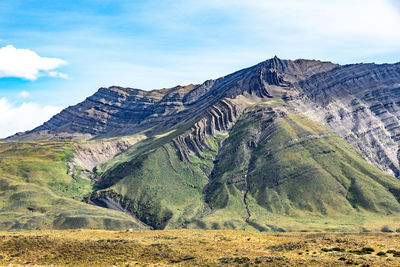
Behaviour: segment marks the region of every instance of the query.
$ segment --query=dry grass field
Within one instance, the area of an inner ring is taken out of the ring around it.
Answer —
[[[35,266],[44,265],[61,266],[65,265],[76,266],[149,266],[155,265],[162,266],[170,265],[174,266],[238,266],[294,266],[298,265],[317,266],[323,265],[328,266],[354,265],[363,266],[400,266],[400,234],[394,233],[364,233],[360,234],[334,233],[254,233],[230,230],[217,230],[213,231],[197,230],[137,231],[118,232],[114,231],[79,230],[67,231],[34,231],[6,232],[0,233],[0,265],[4,266],[28,265]]]

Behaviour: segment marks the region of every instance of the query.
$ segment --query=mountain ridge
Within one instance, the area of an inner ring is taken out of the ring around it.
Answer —
[[[27,150],[22,144],[31,143],[39,147],[52,143],[68,144],[69,157],[64,160],[66,175],[62,183],[76,183],[82,187],[78,193],[63,184],[64,196],[76,195],[82,202],[133,217],[137,228],[150,227],[154,229],[187,228],[217,229],[222,228],[270,231],[328,230],[341,231],[378,230],[377,225],[384,223],[397,227],[396,217],[400,212],[400,183],[398,179],[400,128],[400,64],[365,64],[341,65],[313,60],[282,60],[276,57],[226,76],[199,84],[148,91],[138,89],[117,87],[103,88],[79,104],[67,108],[42,125],[30,131],[7,138],[3,146],[16,145],[29,156],[36,150]],[[53,185],[41,184],[50,190],[55,190]],[[115,224],[111,227],[121,227],[125,223]],[[116,214],[102,215],[111,218]],[[10,155],[0,151],[0,156]],[[81,227],[93,225],[89,222]],[[4,169],[6,175],[10,169]]]
[[[114,86],[106,88],[102,87],[93,95],[77,105],[68,107],[40,126],[30,131],[9,137],[5,140],[17,140],[23,139],[25,135],[27,139],[35,139],[34,134],[43,131],[55,131],[61,135],[60,138],[65,138],[68,134],[68,130],[72,133],[81,133],[83,139],[91,138],[86,134],[103,135],[107,136],[107,131],[103,129],[107,119],[119,110],[125,108],[126,114],[121,113],[118,118],[121,124],[128,122],[134,125],[139,124],[144,117],[149,116],[162,115],[167,112],[164,106],[174,106],[170,112],[182,112],[181,108],[190,108],[194,102],[204,102],[207,97],[211,94],[213,98],[218,97],[217,100],[226,97],[231,98],[243,93],[241,89],[232,90],[232,84],[244,74],[250,75],[250,82],[261,84],[253,84],[254,88],[246,88],[247,93],[256,95],[260,97],[267,97],[269,92],[263,91],[264,85],[261,83],[265,80],[268,85],[277,85],[280,81],[282,73],[286,72],[291,76],[296,71],[298,76],[309,76],[315,72],[321,71],[325,68],[332,68],[338,65],[328,62],[324,62],[313,60],[303,60],[299,59],[294,61],[284,60],[275,57],[248,68],[240,70],[231,74],[215,80],[208,80],[202,84],[196,85],[178,86],[165,89],[158,89],[147,91],[139,89],[129,88],[125,88]],[[97,121],[87,125],[82,121],[83,127],[79,129],[79,121],[67,123],[74,117],[89,120],[93,117],[89,112],[96,113],[100,117]],[[125,116],[128,114],[136,118],[136,121],[126,121]],[[132,106],[136,106],[136,111],[123,106],[125,102]],[[76,114],[78,112],[85,112],[89,115],[85,117]],[[53,136],[51,132],[48,137],[44,136],[45,139]],[[151,108],[148,110],[144,110],[147,106]],[[311,65],[311,68],[307,68],[306,65]],[[318,71],[318,66],[323,69]],[[112,110],[107,110],[107,107],[112,108]],[[255,77],[259,75],[264,77]],[[44,138],[39,135],[38,138]],[[109,99],[108,103],[105,99]]]

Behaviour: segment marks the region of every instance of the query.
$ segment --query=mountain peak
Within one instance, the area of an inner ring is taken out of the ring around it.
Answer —
[[[89,137],[133,134],[144,130],[162,128],[166,125],[174,125],[182,120],[181,116],[188,119],[192,118],[225,98],[234,98],[240,95],[251,95],[261,98],[272,97],[269,87],[274,86],[287,87],[294,82],[306,79],[316,73],[328,71],[338,65],[332,63],[309,60],[283,60],[275,57],[249,68],[238,71],[219,79],[207,81],[199,85],[176,86],[171,88],[158,89],[149,91],[127,87],[113,86],[100,88],[96,93],[77,105],[69,107],[53,117],[42,125],[26,133],[12,136],[8,140],[35,139],[61,136],[63,139],[67,136],[85,138]]]

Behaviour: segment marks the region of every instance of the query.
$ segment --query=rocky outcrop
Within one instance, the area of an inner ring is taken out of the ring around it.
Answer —
[[[306,80],[299,82],[296,88],[291,93],[291,97],[287,98],[287,102],[294,106],[301,112],[313,119],[324,124],[344,138],[361,152],[367,160],[387,172],[396,176],[400,175],[399,171],[400,107],[400,64],[385,64],[381,65],[369,64],[358,64],[340,67],[328,72],[315,75]]]
[[[239,105],[228,99],[222,99],[220,102],[206,110],[197,122],[185,133],[176,137],[172,141],[180,156],[181,160],[189,161],[189,155],[194,154],[201,158],[202,158],[201,152],[212,149],[208,143],[207,136],[211,135],[213,136],[221,132],[229,130],[243,110],[243,106]]]
[[[121,139],[101,140],[96,141],[80,142],[74,143],[74,156],[72,162],[73,165],[79,166],[87,170],[92,171],[97,166],[102,163],[106,162],[113,158],[122,152],[126,151],[129,147],[141,140],[145,138],[145,136],[133,136],[133,137]]]
[[[133,201],[125,198],[121,195],[112,190],[102,191],[96,192],[89,196],[85,201],[90,204],[110,209],[122,212],[127,213],[133,217],[135,221],[151,223],[148,225],[144,223],[141,223],[141,227],[145,229],[154,229],[153,227],[157,228],[157,227],[162,229],[165,225],[169,218],[166,219],[161,222],[155,222],[147,220],[145,216],[149,216],[145,212],[147,207],[144,202],[139,204],[143,206],[140,211],[144,210],[143,213],[139,212],[136,214],[132,211],[137,204]],[[137,214],[140,218],[136,217]],[[150,210],[146,211],[150,213]],[[150,224],[154,225],[149,226]]]
[[[124,196],[112,190],[105,190],[96,192],[89,196],[85,201],[90,204],[130,214],[135,220],[140,220],[142,223],[141,227],[149,229],[164,229],[168,222],[168,221],[173,216],[172,212],[167,209],[162,208],[158,203],[153,202],[151,196],[144,194],[132,199]]]

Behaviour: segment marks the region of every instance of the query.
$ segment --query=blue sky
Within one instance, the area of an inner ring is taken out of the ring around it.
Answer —
[[[102,86],[118,85],[146,89],[170,87],[180,84],[199,83],[211,78],[217,78],[242,68],[250,66],[276,55],[287,59],[306,58],[327,60],[343,64],[359,62],[400,62],[400,6],[398,0],[333,0],[329,1],[311,0],[205,0],[201,1],[187,0],[128,1],[108,0],[53,1],[1,0],[0,5],[0,50],[0,66],[0,138],[18,131],[27,130],[41,123],[62,108],[82,101]]]

